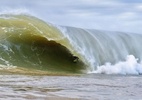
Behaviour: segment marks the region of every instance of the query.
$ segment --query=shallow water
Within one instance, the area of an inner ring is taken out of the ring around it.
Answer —
[[[60,100],[142,100],[142,94],[141,96],[142,90],[142,76],[131,76],[113,75],[93,74],[89,74],[91,75],[75,76],[41,76],[21,75],[0,75],[0,99],[3,100],[23,100],[27,99],[32,100]]]

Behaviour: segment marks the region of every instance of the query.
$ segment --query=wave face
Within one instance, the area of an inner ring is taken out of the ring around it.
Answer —
[[[36,69],[46,71],[56,72],[77,73],[91,72],[100,73],[104,73],[108,74],[124,72],[126,74],[130,74],[135,71],[138,75],[142,73],[141,61],[142,59],[142,51],[141,53],[142,48],[141,44],[142,44],[142,34],[134,34],[118,32],[99,31],[99,30],[84,29],[71,27],[59,26],[52,25],[32,16],[20,14],[15,15],[9,14],[2,14],[0,17],[0,69],[3,69],[16,67],[20,67],[28,69]],[[130,71],[128,65],[133,62],[131,70]],[[114,71],[116,70],[112,68],[118,68],[120,71]],[[119,64],[122,62],[124,64]]]
[[[42,21],[34,17],[26,15],[11,15],[6,14],[0,16],[0,62],[1,66],[0,68],[9,68],[13,66],[21,67],[26,68],[51,71],[56,72],[61,72],[78,73],[85,69],[85,64],[79,59],[70,51],[72,47],[69,42],[58,29],[53,26]],[[4,67],[7,66],[9,67]]]

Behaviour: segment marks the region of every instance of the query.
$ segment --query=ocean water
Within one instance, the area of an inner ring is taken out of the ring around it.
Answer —
[[[0,99],[3,100],[142,100],[142,94],[141,96],[142,90],[142,78],[141,76],[119,75],[111,75],[93,74],[89,74],[91,75],[79,76],[41,76],[21,75],[0,75]]]
[[[0,98],[3,100],[8,100],[31,99],[44,100],[48,99],[55,100],[121,100],[141,100],[142,97],[140,93],[142,92],[141,80],[142,68],[142,51],[141,53],[142,45],[142,34],[137,34],[120,32],[102,31],[103,30],[86,29],[71,27],[55,25],[47,22],[35,16],[25,13],[18,13],[5,12],[0,14]]]

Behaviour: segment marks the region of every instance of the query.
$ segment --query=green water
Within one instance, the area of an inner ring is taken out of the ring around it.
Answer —
[[[85,65],[74,52],[71,51],[73,47],[72,47],[67,39],[63,37],[59,30],[52,26],[34,17],[25,15],[1,15],[0,20],[0,64],[3,65],[10,66],[14,66],[31,69],[35,69],[44,71],[59,72],[64,73],[62,72],[69,73],[81,73],[86,69]]]

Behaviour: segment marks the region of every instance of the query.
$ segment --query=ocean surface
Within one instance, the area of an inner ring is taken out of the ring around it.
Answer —
[[[133,33],[115,32],[99,30],[90,29],[86,29],[71,27],[55,25],[47,22],[35,16],[24,13],[4,13],[0,15],[0,98],[3,100],[23,100],[27,99],[42,100],[46,100],[47,98],[53,100],[121,100],[141,100],[142,87],[141,83],[142,83],[141,77],[142,71],[142,45],[142,35],[140,34]]]
[[[118,75],[113,75],[93,74],[89,74],[91,75],[75,76],[41,76],[21,75],[0,75],[0,99],[3,100],[142,100],[142,94],[141,96],[142,90],[142,76]]]

